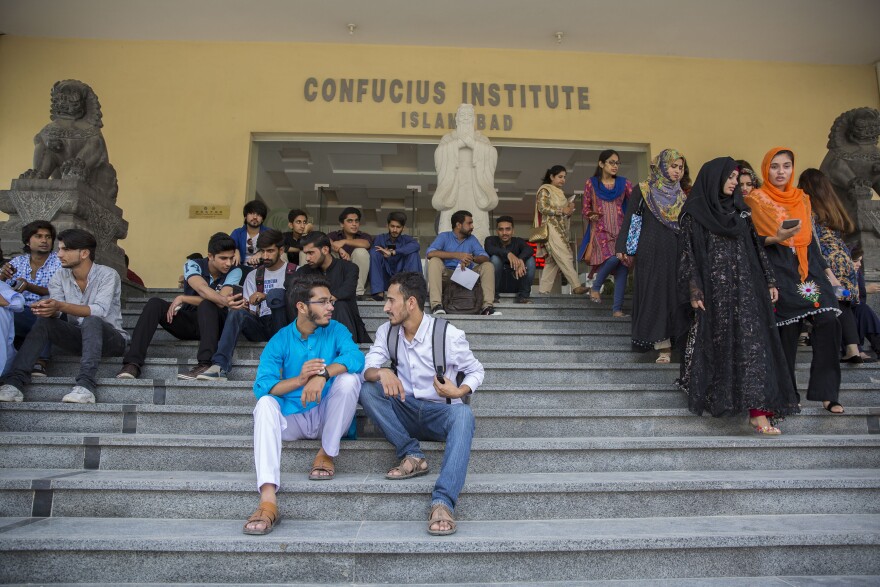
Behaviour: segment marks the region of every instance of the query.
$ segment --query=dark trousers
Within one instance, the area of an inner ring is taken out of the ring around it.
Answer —
[[[38,318],[13,362],[10,373],[6,378],[4,383],[12,385],[20,390],[30,383],[32,367],[47,343],[54,344],[68,351],[81,355],[80,373],[76,376],[76,384],[85,388],[94,393],[97,387],[97,371],[101,357],[120,356],[124,353],[126,341],[122,334],[99,317],[90,316],[83,318],[80,325],[56,318]]]
[[[220,366],[223,370],[228,372],[231,367],[232,357],[240,335],[243,334],[250,342],[266,342],[279,330],[274,314],[261,317],[254,316],[248,309],[236,309],[229,313],[224,325],[217,349],[212,358],[212,363]]]
[[[822,312],[809,318],[812,322],[811,342],[812,354],[807,399],[813,401],[831,401],[836,402],[838,398],[841,378],[840,360],[841,328],[840,323],[833,312]],[[797,391],[795,371],[796,361],[801,322],[778,327],[783,348],[793,385]]]
[[[842,345],[858,344],[859,338],[857,326],[854,313],[851,302],[838,301],[842,313],[838,318],[841,326],[842,338]]]
[[[14,314],[15,342],[15,348],[20,349],[23,344],[25,338],[32,328],[38,318],[32,311],[30,306],[25,306],[22,311]],[[47,359],[51,358],[51,344],[47,344],[38,357],[41,359]]]
[[[205,301],[195,307],[185,305],[173,318],[171,322],[167,322],[167,313],[171,302],[158,298],[151,298],[147,303],[136,325],[129,350],[123,358],[123,362],[142,366],[145,360],[147,349],[155,333],[157,324],[177,338],[183,340],[200,340],[197,358],[199,363],[209,364],[216,351],[222,327],[228,311],[226,308],[220,308],[210,301]]]

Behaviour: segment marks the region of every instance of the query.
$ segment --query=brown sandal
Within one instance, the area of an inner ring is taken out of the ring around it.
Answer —
[[[413,456],[405,456],[399,465],[391,469],[386,473],[385,478],[395,480],[411,478],[424,475],[430,471],[425,458],[420,459]],[[392,473],[396,470],[398,474],[394,475]]]
[[[261,502],[258,507],[248,519],[243,528],[243,533],[250,535],[264,535],[270,533],[276,525],[280,523],[280,517],[278,513],[278,509],[276,504],[269,502]],[[262,530],[248,529],[247,525],[254,522],[263,522],[267,526]]]
[[[445,504],[435,504],[431,509],[428,525],[428,533],[435,536],[446,535],[450,535],[456,533],[456,523],[451,511]],[[432,526],[440,522],[445,522],[449,525],[449,529],[445,530],[433,530]]]
[[[335,472],[334,463],[332,457],[328,456],[322,449],[316,456],[312,465],[308,479],[320,481],[333,479]],[[327,474],[316,474],[323,472]]]

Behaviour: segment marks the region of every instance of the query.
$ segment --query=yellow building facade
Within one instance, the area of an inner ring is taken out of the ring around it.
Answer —
[[[669,146],[685,152],[694,175],[704,161],[725,154],[759,164],[764,152],[774,145],[789,145],[798,155],[797,167],[818,166],[825,154],[829,127],[839,113],[859,106],[880,107],[875,67],[719,60],[546,51],[317,44],[121,41],[0,37],[0,181],[7,183],[31,166],[33,136],[48,122],[49,90],[57,79],[79,79],[91,85],[101,101],[107,147],[119,178],[118,203],[130,225],[128,238],[120,243],[132,258],[132,266],[151,287],[174,287],[185,254],[203,249],[210,234],[241,226],[240,207],[254,195],[253,159],[255,139],[270,137],[339,138],[380,141],[437,140],[449,130],[449,119],[462,101],[472,101],[485,124],[480,130],[495,143],[630,146],[652,155]],[[229,219],[190,219],[192,205],[231,206]]]

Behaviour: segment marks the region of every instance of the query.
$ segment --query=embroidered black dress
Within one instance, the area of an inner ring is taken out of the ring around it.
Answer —
[[[693,311],[684,351],[678,384],[687,393],[689,410],[698,415],[707,412],[715,417],[740,414],[749,409],[761,409],[782,416],[799,412],[797,397],[790,378],[769,295],[769,287],[775,284],[774,275],[764,250],[762,239],[758,237],[749,217],[743,218],[750,228],[746,233],[732,237],[715,234],[707,230],[689,215],[685,214],[680,218],[679,294],[682,305],[689,308],[691,299],[703,300],[705,311]]]

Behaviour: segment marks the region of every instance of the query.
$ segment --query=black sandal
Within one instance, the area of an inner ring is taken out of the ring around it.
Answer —
[[[837,402],[833,401],[829,401],[828,405],[826,407],[823,402],[823,407],[830,413],[836,415],[841,415],[845,413],[841,404]],[[833,407],[841,407],[841,411],[837,412],[833,411]]]

